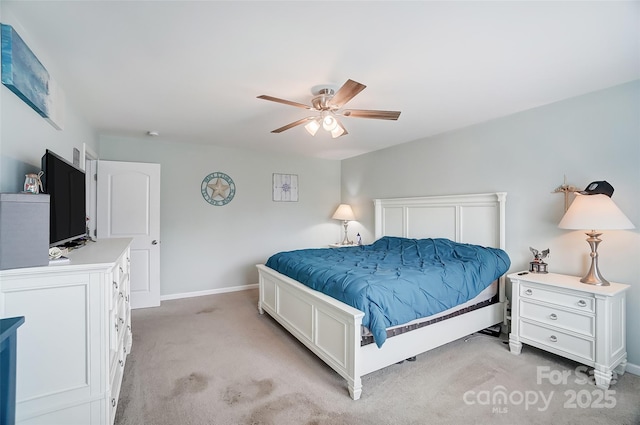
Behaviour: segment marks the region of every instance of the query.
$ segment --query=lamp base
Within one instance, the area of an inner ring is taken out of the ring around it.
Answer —
[[[348,239],[348,220],[344,220],[343,222],[344,230],[344,238],[342,242],[340,243],[343,245],[350,245],[354,244]]]
[[[599,286],[610,286],[610,283],[602,277],[598,267],[598,255],[597,250],[598,246],[601,241],[599,238],[602,234],[595,231],[585,233],[588,236],[587,241],[591,248],[590,258],[591,256],[591,264],[588,273],[579,281],[583,283]]]

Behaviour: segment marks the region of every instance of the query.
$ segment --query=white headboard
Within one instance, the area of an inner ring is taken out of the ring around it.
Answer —
[[[383,236],[394,236],[412,238],[446,238],[458,242],[474,244],[505,249],[505,212],[506,192],[495,193],[452,195],[405,198],[379,199],[374,199],[375,213],[375,236],[376,240]]]

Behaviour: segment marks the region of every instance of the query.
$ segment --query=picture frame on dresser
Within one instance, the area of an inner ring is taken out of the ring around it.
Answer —
[[[524,345],[530,345],[592,367],[596,385],[600,388],[608,389],[614,378],[624,374],[627,362],[626,339],[626,295],[629,285],[613,282],[608,286],[588,285],[580,282],[580,277],[552,273],[542,274],[522,272],[507,275],[512,287],[511,315],[512,319],[509,343],[511,353],[519,355]]]

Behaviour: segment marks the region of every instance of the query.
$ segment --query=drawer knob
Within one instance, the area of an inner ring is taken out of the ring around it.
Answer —
[[[116,406],[116,402],[115,398],[112,398],[111,403],[112,407],[115,407]]]
[[[554,313],[553,313],[548,317],[552,320],[557,320],[557,315]]]
[[[530,289],[527,289],[525,292],[526,295],[532,295],[533,293],[534,292]]]
[[[586,301],[582,300],[579,300],[577,304],[577,305],[581,307],[585,307],[587,305]]]
[[[551,335],[549,339],[550,339],[550,341],[555,343],[556,341],[557,343],[557,337],[555,335]]]
[[[121,360],[119,360],[119,364],[122,368],[123,364],[123,361]]]
[[[116,281],[113,281],[113,285],[116,290],[118,287],[118,285]]]
[[[119,327],[117,321],[115,324],[115,329],[117,333],[119,329]]]

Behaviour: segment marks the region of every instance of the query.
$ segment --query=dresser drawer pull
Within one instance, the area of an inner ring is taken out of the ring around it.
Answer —
[[[113,283],[114,289],[118,289],[118,283],[115,281],[113,281]]]
[[[533,293],[534,292],[530,289],[527,289],[525,292],[526,295],[532,295]]]
[[[119,360],[119,364],[122,368],[123,367],[123,363],[124,364],[122,360]]]
[[[550,339],[550,341],[555,343],[556,341],[557,343],[557,337],[555,335],[551,335],[549,339]]]
[[[557,320],[557,315],[554,313],[553,313],[548,317],[552,320]]]
[[[587,304],[586,301],[582,300],[579,300],[577,304],[578,306],[582,307],[586,307]]]
[[[112,398],[111,403],[112,407],[115,407],[116,405],[116,399],[114,398]]]
[[[115,329],[117,333],[119,329],[119,327],[117,321],[115,324]]]
[[[119,318],[120,323],[124,324],[124,320],[121,318]]]

